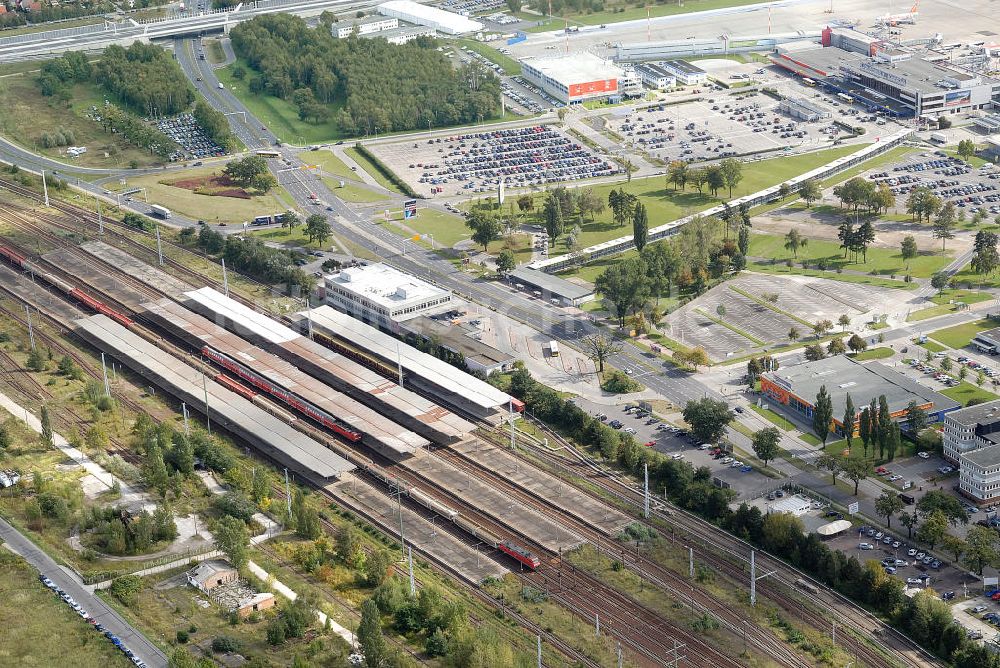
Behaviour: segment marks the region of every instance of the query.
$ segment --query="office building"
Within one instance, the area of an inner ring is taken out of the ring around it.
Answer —
[[[364,36],[398,28],[398,18],[375,15],[356,19],[345,20],[334,23],[331,27],[331,34],[338,39],[344,39],[353,34]]]
[[[363,266],[346,268],[338,273],[326,276],[324,280],[326,303],[358,319],[390,331],[397,331],[396,323],[420,315],[442,310],[450,304],[452,299],[451,293],[384,264],[379,263]]]
[[[707,72],[689,62],[682,60],[668,60],[660,63],[659,66],[668,73],[674,76],[678,82],[684,85],[701,85],[706,83],[708,78]]]

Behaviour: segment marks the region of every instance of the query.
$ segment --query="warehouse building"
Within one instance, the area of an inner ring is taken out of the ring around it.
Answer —
[[[686,85],[701,85],[706,83],[708,79],[707,72],[689,62],[682,60],[667,60],[659,64],[665,71],[674,76],[679,83]]]
[[[947,415],[944,422],[943,443],[943,456],[950,462],[959,466],[959,491],[976,503],[983,504],[995,501],[1000,497],[1000,399],[951,412]]]
[[[527,290],[533,292],[537,297],[547,299],[559,305],[566,306],[579,306],[594,299],[595,293],[592,284],[578,284],[540,270],[527,267],[521,267],[512,271],[508,276],[509,281],[519,290]]]
[[[772,63],[801,76],[806,83],[815,82],[832,91],[849,95],[870,110],[898,117],[925,116],[929,119],[936,119],[942,115],[990,109],[1000,100],[1000,81],[975,72],[917,57],[911,52],[895,48],[877,49],[875,55],[846,50],[831,45],[807,50],[779,50],[769,57]]]
[[[812,122],[831,117],[831,113],[823,107],[805,98],[789,97],[781,100],[778,106],[780,111],[794,118],[808,122]]]
[[[344,39],[355,33],[360,37],[398,28],[398,18],[374,15],[357,19],[345,20],[332,24],[331,33],[335,38]]]
[[[384,264],[379,263],[365,266],[351,267],[324,278],[326,303],[363,321],[390,331],[398,331],[396,323],[420,315],[435,312],[451,304],[452,298],[451,293]]]
[[[437,31],[447,35],[462,35],[481,32],[484,27],[482,23],[467,18],[458,14],[427,5],[419,4],[410,0],[391,0],[378,6],[378,10],[381,15],[398,19],[412,24],[430,27]]]
[[[655,63],[647,63],[634,66],[635,72],[640,78],[643,84],[655,90],[666,90],[672,88],[676,85],[676,77]]]
[[[521,61],[524,78],[563,104],[572,104],[594,99],[604,99],[619,95],[619,79],[622,75],[621,70],[610,62],[592,54],[584,52],[562,56],[525,59]]]
[[[844,435],[844,417],[847,395],[850,394],[858,412],[874,399],[885,396],[891,416],[895,419],[903,418],[912,400],[927,413],[930,422],[943,421],[945,413],[959,408],[957,402],[920,384],[900,373],[878,362],[862,364],[845,355],[839,355],[766,373],[761,376],[761,391],[765,396],[778,403],[800,420],[812,421],[814,403],[821,387],[825,386],[831,398],[834,418],[830,431],[839,436]]]
[[[980,352],[991,354],[997,354],[1000,350],[1000,328],[996,328],[980,332],[970,341],[970,345],[974,347]]]

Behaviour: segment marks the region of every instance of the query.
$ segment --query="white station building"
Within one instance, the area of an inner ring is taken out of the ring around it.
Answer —
[[[380,14],[413,24],[430,27],[439,32],[448,35],[462,35],[481,32],[484,28],[483,24],[458,14],[427,5],[419,4],[410,0],[391,0],[377,6]]]
[[[365,266],[347,268],[336,274],[325,276],[324,281],[327,304],[362,321],[390,331],[397,331],[396,323],[418,316],[438,311],[452,302],[452,293],[384,264],[379,263]]]

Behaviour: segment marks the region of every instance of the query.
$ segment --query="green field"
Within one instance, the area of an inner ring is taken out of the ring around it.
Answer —
[[[335,155],[330,150],[324,149],[314,152],[304,153],[299,156],[303,161],[320,169],[330,174],[347,179],[357,181],[359,178],[356,172],[351,170],[346,163]]]
[[[907,321],[915,322],[959,311],[965,305],[969,305],[991,300],[996,297],[988,293],[956,289],[948,289],[934,296],[929,300],[935,305],[911,312],[907,317]]]
[[[965,347],[979,332],[996,327],[997,323],[986,318],[930,332],[927,336],[953,349],[960,349]]]
[[[83,167],[128,168],[133,160],[139,166],[147,166],[160,163],[148,152],[131,146],[114,135],[105,132],[99,124],[86,118],[83,114],[92,106],[102,105],[105,97],[99,88],[91,83],[72,86],[70,102],[64,106],[52,98],[42,96],[36,85],[34,76],[26,74],[0,79],[0,96],[5,102],[0,108],[0,133],[9,140],[37,153]],[[61,128],[73,133],[73,145],[88,147],[88,152],[76,158],[69,158],[64,155],[65,148],[42,148],[40,141],[42,134],[55,134]]]
[[[868,273],[873,272],[880,275],[895,275],[901,278],[908,272],[918,278],[925,278],[940,270],[951,261],[950,255],[923,253],[910,260],[904,260],[899,250],[874,247],[868,249],[866,263],[860,256],[858,262],[852,262],[844,258],[844,253],[837,242],[814,239],[810,239],[805,247],[799,249],[797,258],[793,258],[792,252],[784,248],[785,239],[783,235],[758,233],[752,236],[749,252],[751,257],[774,258],[780,260],[792,259],[796,263],[806,261],[813,265],[822,260],[831,269],[840,268]]]
[[[647,208],[651,228],[716,205],[728,197],[728,190],[720,190],[721,198],[714,198],[707,192],[699,193],[693,186],[679,192],[668,186],[663,176],[658,176],[617,183],[592,186],[593,191],[605,203],[612,189],[621,189],[637,196]],[[745,165],[743,179],[733,191],[734,198],[762,190],[860,149],[859,146],[827,149],[807,154],[775,158]],[[583,221],[578,242],[584,247],[632,234],[630,225],[618,226],[613,221],[610,211],[607,207],[592,220]],[[554,256],[568,253],[564,237],[550,247],[550,254]],[[532,222],[540,222],[544,194],[534,196],[535,209]]]
[[[1000,276],[995,274],[989,275],[980,274],[973,271],[970,263],[956,273],[953,277],[952,283],[958,285],[963,285],[967,284],[972,287],[981,289],[990,288],[1000,288]]]
[[[895,351],[886,347],[875,347],[853,355],[853,358],[857,361],[876,360],[891,357]]]
[[[814,269],[803,269],[797,265],[790,268],[782,264],[774,264],[759,262],[752,262],[747,265],[749,270],[766,273],[785,275],[797,275],[815,277],[887,288],[903,289],[912,290],[919,286],[915,283],[906,283],[901,280],[895,280],[868,275],[849,274],[843,273],[838,274],[834,271],[825,271]]]
[[[526,20],[542,22],[542,25],[527,28],[526,32],[542,32],[563,29],[566,24],[589,25],[597,25],[642,19],[647,18],[647,8],[642,6],[630,7],[624,2],[605,2],[603,11],[585,13],[569,11],[562,17],[545,17],[521,12],[517,15]],[[648,14],[651,18],[753,4],[758,0],[689,0],[684,3],[653,5],[649,6]]]
[[[957,386],[940,390],[940,393],[958,402],[964,406],[971,400],[975,399],[978,401],[988,401],[999,398],[996,394],[992,392],[979,387],[974,384],[964,381]]]
[[[403,194],[399,188],[386,177],[370,159],[360,152],[357,148],[352,147],[345,150],[345,154],[349,155],[351,158],[377,182],[385,188],[396,193]]]
[[[390,196],[384,193],[373,190],[368,185],[345,181],[345,185],[341,188],[338,181],[326,177],[322,177],[323,181],[337,197],[347,202],[354,203],[371,203],[389,200]]]
[[[210,167],[202,167],[165,174],[152,174],[129,179],[126,187],[146,187],[149,202],[160,204],[187,217],[216,224],[238,225],[259,215],[284,212],[287,208],[278,197],[284,192],[279,186],[266,195],[256,196],[250,199],[204,195],[187,189],[160,183],[161,179],[172,181],[183,178],[194,178],[208,176],[220,170]]]
[[[0,628],[4,629],[2,646],[0,644],[0,665],[21,667],[69,665],[108,668],[124,668],[133,664],[124,655],[52,592],[41,584],[35,570],[27,562],[0,547]]]
[[[923,343],[917,344],[925,349],[933,353],[941,352],[947,350],[947,348],[934,340],[929,339]]]
[[[470,238],[471,232],[465,225],[464,221],[461,217],[434,209],[428,208],[418,208],[417,217],[406,221],[406,226],[419,233],[433,236],[435,248],[444,247],[451,247],[459,242]],[[402,223],[402,213],[396,210],[389,219],[397,223]],[[410,235],[397,226],[393,231],[398,234]],[[375,222],[382,222],[383,218],[377,218]]]
[[[249,92],[245,78],[242,82],[233,78],[232,73],[236,67],[241,67],[250,75],[253,71],[241,58],[236,62],[215,71],[218,78],[266,127],[283,141],[290,144],[303,145],[328,141],[342,136],[335,121],[331,120],[319,124],[299,120],[297,109],[292,103],[270,95],[254,95]],[[330,119],[334,119],[339,109],[338,105],[331,105]]]
[[[754,411],[781,429],[787,431],[791,430],[796,428],[795,424],[790,421],[781,415],[770,409],[766,409],[759,407],[754,404],[750,404],[749,407]]]

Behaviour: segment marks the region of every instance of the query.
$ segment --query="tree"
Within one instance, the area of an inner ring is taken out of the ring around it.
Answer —
[[[563,211],[559,196],[554,192],[550,192],[546,198],[543,208],[543,216],[545,223],[545,227],[549,237],[550,242],[553,246],[562,233],[564,228]]]
[[[703,442],[715,443],[724,435],[727,426],[734,416],[726,402],[714,400],[706,397],[688,402],[682,412],[685,421],[690,425],[692,433]]]
[[[667,180],[669,183],[674,185],[675,190],[679,189],[683,189],[688,179],[688,163],[678,160],[670,163],[668,167]]]
[[[505,248],[498,254],[496,262],[497,269],[499,274],[504,275],[508,274],[516,268],[516,261],[515,256],[512,250],[508,248]]]
[[[725,186],[725,178],[720,167],[717,165],[713,165],[706,168],[706,182],[714,197],[718,195],[718,190]]]
[[[908,260],[916,257],[918,253],[918,247],[915,239],[911,234],[904,237],[901,243],[901,255],[904,260]]]
[[[813,411],[813,430],[820,439],[825,447],[830,431],[830,426],[833,419],[833,412],[832,399],[828,393],[825,385],[822,385],[817,395]]]
[[[387,650],[381,624],[381,614],[374,600],[369,598],[361,605],[361,618],[357,632],[358,642],[364,656],[366,668],[382,668],[386,665],[387,655]]]
[[[733,188],[739,184],[743,177],[742,170],[742,164],[739,160],[732,158],[725,158],[719,165],[720,173],[729,192],[729,197],[732,198],[732,194]]]
[[[942,239],[942,250],[945,250],[946,241],[954,237],[954,229],[957,223],[956,218],[956,208],[954,203],[950,201],[942,206],[940,211],[935,219],[932,230],[934,238]]]
[[[976,154],[976,146],[974,141],[970,139],[964,139],[959,141],[957,149],[958,155],[967,161]]]
[[[605,362],[611,357],[619,353],[622,349],[622,343],[602,333],[585,336],[581,341],[584,353],[598,366],[597,371],[603,374]]]
[[[42,404],[40,411],[41,436],[43,442],[50,447],[54,447],[53,432],[50,415],[47,405]]]
[[[854,482],[854,495],[857,496],[860,482],[868,476],[870,471],[869,466],[863,459],[849,457],[842,460],[842,466],[845,476]]]
[[[866,350],[867,346],[867,341],[858,335],[854,334],[847,340],[847,345],[853,352],[857,353]]]
[[[808,243],[808,238],[802,237],[797,228],[792,228],[785,236],[785,241],[784,245],[785,249],[793,252],[793,256],[797,258],[797,251]]]
[[[804,181],[800,184],[798,192],[800,197],[805,201],[809,208],[813,202],[820,199],[822,195],[821,187],[819,183],[816,179],[811,178]]]
[[[595,282],[595,291],[607,299],[614,305],[620,328],[625,326],[625,319],[629,312],[637,309],[647,302],[649,295],[649,284],[645,263],[641,258],[629,257],[616,262],[604,270],[597,278]]]
[[[848,450],[850,451],[857,421],[857,410],[850,394],[848,391],[845,401],[845,411],[843,419],[844,434],[847,441]]]
[[[893,490],[884,490],[875,503],[875,510],[878,515],[886,518],[886,523],[887,527],[891,528],[891,520],[892,516],[904,509],[905,505]]]
[[[826,319],[821,319],[813,325],[813,330],[818,339],[826,334],[825,333],[833,328],[833,324],[830,320]]]
[[[908,529],[908,538],[912,539],[913,535],[913,528],[917,525],[918,519],[916,513],[902,512],[899,517],[900,524]]]
[[[388,575],[388,570],[392,563],[392,559],[387,551],[376,547],[367,557],[365,561],[365,573],[366,583],[370,586],[377,587],[383,583]]]
[[[679,364],[692,367],[696,372],[699,366],[703,366],[709,363],[710,361],[704,348],[700,346],[684,351],[674,352],[673,359]]]
[[[787,334],[787,338],[792,341],[797,341],[800,337],[800,332],[796,326],[792,326]]]
[[[804,352],[806,361],[816,361],[825,358],[826,354],[820,344],[813,344],[806,346]]]
[[[939,510],[935,510],[921,523],[917,530],[917,539],[928,544],[932,550],[947,533],[948,522],[943,512]]]
[[[779,186],[778,192],[779,198],[783,200],[787,198],[791,195],[793,191],[790,185],[786,182],[782,182]]]
[[[223,174],[231,181],[237,185],[245,187],[250,186],[255,177],[261,174],[267,173],[267,163],[264,157],[256,155],[250,155],[243,158],[231,160],[223,170]]]
[[[837,355],[844,354],[847,348],[842,338],[835,338],[830,340],[827,349],[827,353],[832,356]]]
[[[285,212],[279,217],[279,221],[282,228],[287,227],[290,232],[302,222],[294,211],[289,210]],[[207,226],[202,230],[207,229]]]
[[[837,324],[842,327],[842,332],[846,332],[846,328],[850,325],[851,321],[849,316],[846,314],[841,314],[838,319]]]
[[[768,427],[755,433],[752,440],[752,447],[756,455],[764,464],[767,469],[768,462],[776,457],[779,449],[780,433],[776,427]]]
[[[951,281],[951,276],[947,273],[942,271],[934,273],[931,278],[931,286],[940,292],[948,288]]]
[[[955,525],[960,523],[964,524],[968,522],[968,515],[964,509],[962,503],[956,498],[940,490],[931,490],[921,497],[916,506],[916,511],[926,518],[936,512],[941,512],[948,522]]]
[[[907,406],[906,419],[908,430],[915,436],[925,429],[928,424],[928,417],[926,413],[916,401],[912,399]]]
[[[324,244],[331,235],[332,231],[325,215],[317,214],[312,214],[306,218],[305,225],[305,230],[310,243],[316,241],[320,245]]]
[[[971,262],[973,270],[981,274],[988,275],[994,273],[1000,265],[1000,255],[997,250],[998,238],[997,233],[980,230],[975,236],[973,256]]]
[[[230,562],[236,569],[241,569],[246,566],[248,559],[248,552],[247,545],[249,538],[246,525],[243,521],[231,516],[225,515],[218,523],[214,531],[215,544],[218,549],[226,554]]]
[[[950,534],[946,534],[941,540],[941,547],[944,551],[953,556],[955,562],[958,563],[963,553],[965,553],[967,547],[966,542],[959,538]]]
[[[466,226],[473,232],[472,236],[472,240],[483,247],[485,253],[488,249],[488,245],[492,242],[500,238],[502,231],[502,225],[498,218],[491,212],[480,209],[474,209],[466,219]],[[552,242],[555,243],[555,237],[552,237]],[[558,199],[555,204],[558,205]]]
[[[641,252],[646,245],[648,233],[648,217],[646,208],[643,204],[639,203],[635,208],[633,220],[633,238],[636,249]]]
[[[998,559],[997,540],[997,535],[994,529],[977,525],[969,528],[966,538],[966,560],[969,565],[974,568],[978,575],[982,575],[984,566],[995,563]]]
[[[831,485],[835,484],[837,475],[841,468],[841,460],[838,458],[832,455],[824,453],[817,458],[817,468],[824,469],[831,473]]]

